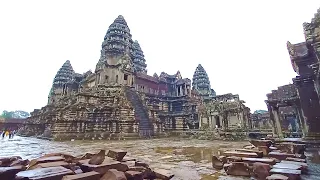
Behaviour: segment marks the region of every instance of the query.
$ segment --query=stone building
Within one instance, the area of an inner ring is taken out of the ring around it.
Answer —
[[[270,120],[270,115],[268,111],[255,111],[254,113],[250,115],[250,116],[252,123],[252,128],[255,129],[272,129],[272,124]]]
[[[234,95],[230,93],[222,95],[216,95],[216,93],[211,87],[209,78],[204,68],[199,64],[194,73],[193,78],[192,87],[195,92],[201,97],[203,103],[199,106],[201,111],[200,126],[207,128],[212,129],[216,127],[228,130],[237,128],[248,129],[252,128],[252,124],[250,118],[250,109],[244,105],[244,101],[240,100],[239,95]]]
[[[147,75],[146,62],[143,52],[137,41],[133,41],[129,28],[124,18],[120,14],[110,26],[104,38],[102,45],[100,58],[96,65],[96,68],[94,72],[89,71],[82,74],[75,73],[71,65],[70,61],[66,61],[59,70],[53,81],[53,84],[48,97],[48,103],[44,108],[33,110],[24,127],[19,130],[23,134],[29,134],[32,132],[40,134],[50,132],[52,136],[59,139],[68,138],[109,138],[135,134],[146,137],[161,133],[166,130],[182,130],[198,128],[199,124],[199,105],[201,101],[191,87],[191,80],[187,78],[182,78],[179,70],[175,75],[170,75],[164,72],[159,75],[155,74],[153,76]]]
[[[300,126],[304,139],[320,139],[320,134],[319,123],[320,118],[319,85],[320,76],[319,65],[320,57],[319,59],[320,49],[320,10],[319,8],[314,17],[310,23],[303,23],[305,37],[305,41],[300,43],[294,44],[287,42],[287,46],[293,70],[299,75],[293,78],[294,90],[291,91],[296,93],[295,97],[283,98],[281,100],[271,101],[268,99],[267,104],[272,118],[275,123],[275,131],[279,136],[283,136],[282,127],[279,118],[280,107],[291,105],[295,107],[295,111],[299,120],[298,122]]]

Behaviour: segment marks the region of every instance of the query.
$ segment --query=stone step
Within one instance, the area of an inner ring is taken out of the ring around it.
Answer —
[[[263,152],[258,150],[250,149],[237,149],[234,151],[245,152],[252,153],[256,153],[260,159],[261,156],[262,158],[263,156]]]
[[[280,169],[274,168],[270,170],[270,173],[273,174],[280,174],[286,176],[291,180],[298,180],[302,178],[300,178],[301,176],[301,170],[284,169]]]
[[[227,151],[222,153],[224,154],[222,155],[226,156],[230,156],[243,157],[247,157],[256,158],[258,157],[257,153],[244,152],[234,151]]]
[[[287,157],[300,158],[302,157],[302,155],[296,154],[291,154],[279,152],[271,152],[267,155],[270,157],[271,157],[281,160],[285,160]]]

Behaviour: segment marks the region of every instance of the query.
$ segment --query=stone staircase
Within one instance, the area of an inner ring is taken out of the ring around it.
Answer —
[[[135,118],[139,124],[139,136],[141,137],[150,138],[154,133],[153,129],[153,125],[149,118],[147,109],[144,106],[140,97],[136,91],[129,88],[126,88],[125,90],[127,98],[131,103],[135,111]]]

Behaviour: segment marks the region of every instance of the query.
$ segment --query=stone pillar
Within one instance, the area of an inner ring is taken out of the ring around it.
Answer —
[[[179,90],[178,92],[179,86],[176,86],[176,96],[179,96]]]
[[[306,125],[305,130],[305,134],[304,138],[307,139],[320,139],[320,108],[319,97],[317,93],[315,85],[313,81],[313,77],[303,77],[299,76],[293,79],[295,86],[296,84],[298,95],[299,93],[302,116],[304,117],[305,125]]]
[[[304,118],[301,111],[301,107],[298,105],[297,105],[293,108],[295,108],[295,111],[297,115],[297,119],[299,126],[299,127],[301,130],[303,137],[305,137],[306,133],[306,126]]]
[[[184,95],[188,95],[186,82],[184,85]]]
[[[276,108],[275,105],[272,105],[268,104],[268,108],[270,115],[270,117],[273,123],[273,130],[274,134],[276,134],[280,137],[278,138],[283,138],[283,135],[280,122],[279,110],[277,106]]]

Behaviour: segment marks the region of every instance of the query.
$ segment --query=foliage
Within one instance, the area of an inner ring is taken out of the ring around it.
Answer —
[[[0,116],[1,117],[7,119],[15,118],[19,119],[23,119],[28,117],[31,115],[28,112],[22,111],[21,110],[11,111],[4,110]]]
[[[255,110],[253,114],[263,114],[269,112],[265,110],[256,110],[256,112]]]

